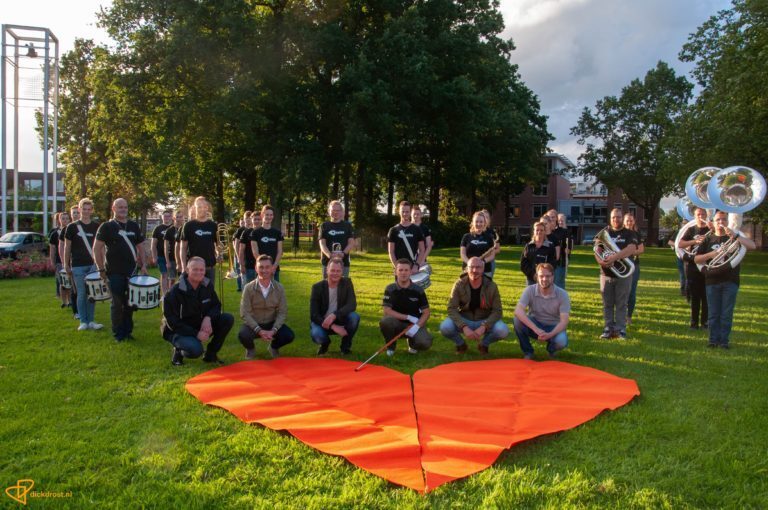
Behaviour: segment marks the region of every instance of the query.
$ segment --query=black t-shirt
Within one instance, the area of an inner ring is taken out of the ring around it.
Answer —
[[[728,282],[732,282],[740,285],[740,264],[734,268],[727,264],[724,265],[714,270],[706,270],[702,271],[705,277],[705,281],[706,285],[710,285]],[[731,238],[727,235],[717,236],[713,234],[706,238],[701,244],[697,254],[705,254],[718,249],[724,243]]]
[[[430,227],[423,223],[422,222],[419,226],[422,232],[423,237],[425,242],[425,249],[427,248],[426,243],[427,243],[427,239],[428,237],[432,238],[432,235]]]
[[[566,250],[569,246],[569,233],[568,228],[558,227],[552,232],[551,236],[556,240],[556,246],[560,246],[560,258],[554,266],[566,266]]]
[[[175,224],[165,230],[163,237],[163,241],[167,241],[169,243],[169,247],[168,251],[166,255],[167,260],[171,261],[175,261],[175,248],[178,232]]]
[[[81,219],[67,225],[65,233],[65,239],[70,240],[71,246],[71,267],[90,266],[94,264],[92,256],[79,233],[77,225],[81,225],[91,247],[93,246],[99,226],[97,222],[92,221],[87,224],[81,222]]]
[[[259,255],[265,254],[270,256],[275,261],[278,251],[278,242],[282,242],[284,239],[282,232],[278,229],[272,227],[268,229],[262,227],[252,229],[250,240],[257,243],[258,251]]]
[[[48,237],[49,241],[49,245],[54,246],[55,259],[54,264],[61,264],[61,261],[58,249],[58,245],[59,239],[61,233],[61,229],[57,228],[51,230]]]
[[[521,271],[525,274],[528,279],[535,281],[536,267],[542,263],[548,263],[554,266],[556,265],[556,256],[555,245],[545,242],[539,248],[532,242],[525,245],[521,255]]]
[[[398,286],[397,281],[388,285],[384,291],[383,306],[392,308],[394,311],[412,316],[419,317],[423,310],[429,308],[427,297],[423,289],[412,283],[407,288],[402,288]]]
[[[152,238],[156,239],[157,243],[156,249],[157,257],[165,257],[164,252],[164,239],[165,241],[164,233],[174,224],[166,225],[162,223],[155,227],[152,234]]]
[[[181,241],[187,241],[188,258],[196,256],[203,258],[207,267],[213,267],[216,263],[216,254],[215,249],[217,230],[217,224],[211,220],[202,221],[194,220],[190,220],[185,223],[181,231]]]
[[[350,222],[342,220],[338,222],[327,221],[322,224],[320,230],[320,239],[325,239],[327,248],[333,253],[333,245],[337,243],[341,245],[341,250],[345,249],[350,238],[354,238],[354,233],[353,228]],[[321,250],[321,262],[323,266],[327,265],[329,259]],[[344,266],[350,266],[349,256],[345,253],[343,259]]]
[[[486,230],[478,234],[466,233],[462,238],[460,246],[465,246],[467,258],[480,257],[494,246],[494,236],[491,230]],[[492,268],[491,262],[485,262],[484,272],[489,273]],[[462,262],[462,268],[466,268],[466,263]]]
[[[700,227],[693,225],[682,236],[681,240],[688,241],[693,241],[697,235],[706,235],[710,230],[708,226]],[[692,257],[688,259],[687,269],[687,274],[689,277],[701,274]],[[704,253],[699,250],[701,250],[701,245],[695,249],[696,254]],[[694,251],[695,245],[691,245],[687,251]],[[682,259],[686,261],[686,258]]]
[[[134,252],[138,251],[137,245],[144,241],[144,237],[139,226],[136,222],[129,220],[124,223],[119,222],[116,220],[111,220],[104,223],[100,226],[96,235],[96,239],[105,243],[106,247],[106,270],[107,274],[130,275],[134,273],[137,266],[137,258],[134,257]],[[128,245],[128,240],[133,246],[133,252]],[[125,232],[125,236],[121,235],[121,232]]]
[[[394,243],[395,261],[402,258],[413,261],[415,264],[418,253],[419,242],[424,240],[423,234],[421,228],[411,223],[407,228],[399,224],[390,229],[387,236],[388,242]],[[404,240],[401,236],[400,232],[402,232],[411,248],[414,257],[411,257]]]
[[[630,244],[639,244],[639,236],[637,232],[624,228],[618,230],[614,230],[610,227],[606,229],[608,234],[620,251],[627,247]],[[611,277],[616,277],[615,273],[608,268],[602,268],[604,275]]]
[[[232,239],[240,239],[241,237],[242,232],[247,228],[239,225],[232,236]]]
[[[243,227],[238,238],[242,244],[245,252],[245,260],[239,263],[244,264],[246,268],[253,269],[255,266],[255,257],[252,250],[251,245],[251,236],[253,229],[245,228]]]

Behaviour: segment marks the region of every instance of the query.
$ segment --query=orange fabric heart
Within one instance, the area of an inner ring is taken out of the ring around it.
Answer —
[[[640,392],[635,382],[594,369],[556,361],[539,362],[511,359],[452,363],[418,371],[413,376],[413,388],[409,376],[385,367],[370,365],[360,372],[353,371],[359,363],[337,359],[282,358],[271,361],[245,361],[200,374],[187,382],[187,389],[204,403],[227,409],[246,423],[256,422],[276,430],[286,430],[303,442],[323,452],[344,457],[357,466],[394,483],[424,492],[487,468],[496,460],[502,451],[522,441],[541,435],[567,430],[591,419],[607,409],[614,409],[631,401]]]

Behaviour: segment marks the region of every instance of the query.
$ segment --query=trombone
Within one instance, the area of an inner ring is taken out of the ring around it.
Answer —
[[[218,268],[220,276],[218,280],[218,293],[223,309],[224,297],[224,279],[228,279],[237,278],[234,269],[233,254],[230,245],[231,241],[229,231],[229,226],[225,223],[217,223],[216,244]],[[228,256],[229,267],[227,272],[223,274],[223,261],[225,256]]]

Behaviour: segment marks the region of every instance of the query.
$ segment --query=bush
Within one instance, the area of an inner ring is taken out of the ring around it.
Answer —
[[[457,215],[455,216],[449,216],[446,221],[435,223],[428,223],[432,231],[432,237],[436,246],[443,247],[458,247],[464,234],[469,233],[469,228],[470,218],[463,216]]]
[[[49,258],[37,253],[27,254],[14,261],[12,258],[0,259],[0,279],[7,279],[24,278],[32,276],[52,276],[55,272]]]

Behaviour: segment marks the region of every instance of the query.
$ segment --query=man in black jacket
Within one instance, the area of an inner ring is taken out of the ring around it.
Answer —
[[[221,311],[221,303],[215,291],[213,282],[206,277],[206,264],[204,259],[195,256],[189,259],[185,272],[179,280],[164,296],[163,305],[162,336],[173,345],[172,365],[183,365],[183,357],[198,358],[203,354],[203,342],[209,342],[202,361],[221,364],[217,354],[234,323],[234,317],[230,314]]]
[[[313,285],[311,293],[310,314],[311,321],[310,330],[312,340],[319,345],[317,354],[321,355],[326,353],[330,344],[329,334],[338,334],[341,338],[340,351],[345,355],[350,353],[352,340],[359,326],[360,317],[356,312],[356,298],[352,280],[342,277],[344,267],[341,259],[335,257],[330,259],[327,265],[327,278]]]

